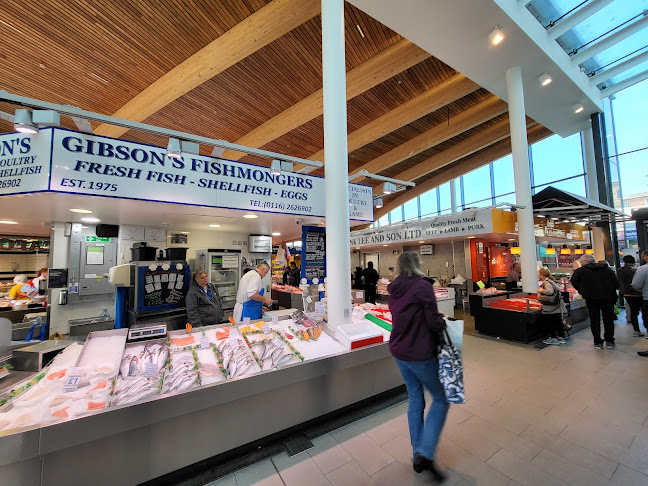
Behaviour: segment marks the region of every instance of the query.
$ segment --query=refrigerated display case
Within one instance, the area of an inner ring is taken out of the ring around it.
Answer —
[[[241,257],[240,250],[232,250],[206,249],[204,250],[198,250],[196,256],[197,269],[204,269],[208,274],[208,280],[217,290],[223,302],[224,320],[226,320],[233,315],[233,310],[236,303],[236,298],[241,277]]]

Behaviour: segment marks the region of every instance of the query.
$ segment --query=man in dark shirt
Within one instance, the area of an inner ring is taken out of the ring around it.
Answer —
[[[299,285],[300,277],[300,270],[296,267],[296,263],[293,261],[291,261],[290,266],[290,272],[288,281],[289,285],[296,287],[300,286]]]
[[[377,271],[373,268],[373,262],[369,261],[367,269],[363,270],[362,275],[364,279],[365,289],[365,297],[366,301],[372,303],[376,304],[376,287],[379,279],[379,275]]]

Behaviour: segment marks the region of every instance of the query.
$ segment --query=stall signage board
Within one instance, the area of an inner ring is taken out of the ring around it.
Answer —
[[[51,142],[53,129],[41,129],[39,134],[35,135],[24,134],[18,132],[0,135],[0,195],[6,195],[28,193],[47,191],[49,175]]]
[[[43,129],[36,135],[13,133],[0,136],[0,196],[45,191],[163,202],[273,213],[325,217],[325,190],[323,178],[297,173],[272,175],[269,168],[201,155],[185,154],[180,159],[171,159],[166,156],[166,148],[99,136],[56,127]],[[350,217],[354,221],[373,221],[373,189],[368,185],[348,184]]]
[[[388,227],[378,228],[370,232],[365,231],[353,233],[350,240],[350,246],[355,247],[370,246],[379,244],[398,243],[427,239],[434,239],[463,237],[493,232],[493,221],[490,209],[467,211],[425,220],[396,225],[392,228]]]
[[[302,244],[301,267],[301,277],[307,279],[310,284],[314,278],[322,280],[326,277],[326,236],[325,229],[321,227],[311,226],[302,226]],[[310,297],[311,296],[307,296],[307,301]]]

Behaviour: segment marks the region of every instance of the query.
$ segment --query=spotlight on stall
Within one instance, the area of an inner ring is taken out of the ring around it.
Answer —
[[[390,182],[384,182],[381,187],[381,190],[378,192],[381,194],[388,195],[393,193],[396,192],[396,187],[394,183]]]
[[[273,159],[271,163],[270,170],[270,174],[276,176],[277,176],[281,174],[281,161],[277,159]]]
[[[181,154],[180,141],[175,138],[169,138],[167,150],[167,157],[177,159],[181,158]]]
[[[374,208],[379,209],[383,207],[383,200],[382,198],[378,198],[374,200]]]
[[[37,134],[39,130],[38,126],[33,122],[32,115],[31,111],[24,109],[16,109],[14,117],[14,129],[20,133],[31,134]]]
[[[499,26],[496,26],[493,30],[489,35],[489,40],[492,45],[497,45],[503,41],[505,37],[504,33],[503,32]]]
[[[556,253],[556,251],[554,247],[550,244],[549,244],[546,249],[546,254],[549,255],[555,255]]]

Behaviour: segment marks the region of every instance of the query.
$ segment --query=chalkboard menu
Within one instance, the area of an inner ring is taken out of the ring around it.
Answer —
[[[189,282],[189,267],[185,265],[180,270],[173,266],[167,270],[163,270],[159,265],[156,270],[150,270],[149,267],[143,266],[138,267],[138,311],[141,312],[174,308],[181,307],[184,303],[186,292]]]
[[[326,274],[325,268],[326,250],[326,238],[325,229],[320,227],[302,226],[302,247],[301,270],[301,278],[308,278],[309,284],[315,278],[323,280]]]

